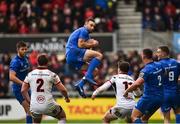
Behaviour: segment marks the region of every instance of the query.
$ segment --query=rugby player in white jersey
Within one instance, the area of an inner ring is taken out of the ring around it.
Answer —
[[[61,106],[56,103],[51,92],[53,85],[60,91],[65,98],[66,103],[70,102],[66,88],[65,88],[57,74],[47,69],[48,63],[48,58],[46,54],[40,54],[37,59],[38,63],[38,68],[28,73],[28,74],[26,77],[22,86],[21,93],[22,91],[23,97],[28,101],[26,102],[30,103],[30,111],[33,118],[33,122],[36,123],[40,123],[42,119],[42,115],[48,115],[58,119],[58,123],[64,124],[66,121],[66,115],[64,111]],[[31,98],[28,97],[28,91],[29,87],[31,90]]]
[[[103,118],[103,123],[109,123],[113,120],[115,120],[119,118],[124,119],[125,119],[126,122],[129,123],[131,122],[131,113],[136,104],[135,100],[135,96],[134,96],[133,92],[128,94],[128,98],[125,98],[123,95],[125,91],[128,87],[134,83],[134,79],[128,75],[127,76],[129,69],[129,63],[127,62],[121,62],[119,65],[118,70],[119,74],[112,76],[112,78],[104,83],[104,84],[95,90],[92,95],[92,99],[94,100],[97,94],[98,94],[103,91],[107,90],[109,87],[113,86],[114,89],[116,94],[116,105],[106,112]],[[137,95],[140,94],[140,90],[138,89],[136,92]]]

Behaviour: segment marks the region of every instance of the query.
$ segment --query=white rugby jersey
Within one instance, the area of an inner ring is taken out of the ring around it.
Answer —
[[[96,89],[93,93],[94,96],[95,94],[95,96],[99,93],[103,91],[108,89],[110,86],[114,86],[113,87],[115,91],[116,97],[117,102],[116,100],[116,104],[115,106],[121,107],[127,109],[133,109],[136,103],[135,100],[134,94],[130,92],[128,94],[128,98],[126,98],[123,96],[125,92],[125,91],[128,87],[134,83],[134,82],[133,78],[125,74],[120,74],[112,76],[112,78],[104,83],[103,85]]]
[[[128,75],[124,74],[119,74],[114,76],[109,80],[109,81],[112,85],[115,91],[116,95],[116,105],[121,107],[123,108],[130,109],[134,108],[135,104],[136,104],[134,94],[131,92],[128,93],[128,97],[130,98],[126,98],[122,95],[124,94],[126,89],[131,85],[134,83],[134,79]]]
[[[60,83],[60,79],[58,75],[51,71],[47,69],[40,68],[32,71],[27,75],[24,81],[25,83],[29,83],[31,91],[31,108],[37,107],[41,105],[42,108],[43,104],[45,108],[46,107],[51,103],[55,101],[54,100],[51,92],[53,84],[57,84]]]

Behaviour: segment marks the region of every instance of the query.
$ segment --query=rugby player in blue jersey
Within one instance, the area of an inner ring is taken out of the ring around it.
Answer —
[[[147,122],[149,119],[158,108],[162,105],[163,101],[163,86],[162,81],[164,73],[164,71],[162,67],[159,63],[155,62],[153,62],[153,53],[151,49],[143,49],[141,57],[142,57],[142,60],[145,65],[143,69],[140,72],[138,79],[125,91],[124,96],[126,96],[128,99],[128,93],[136,89],[143,84],[144,84],[144,91],[143,96],[142,96],[133,110],[131,117],[132,121],[132,122],[137,123]]]
[[[170,123],[170,112],[171,108],[173,109],[176,116],[176,123],[180,123],[180,107],[177,100],[179,99],[177,94],[178,88],[178,78],[180,74],[180,67],[178,62],[174,59],[170,58],[169,53],[170,55],[170,51],[168,47],[169,46],[160,46],[157,48],[157,52],[156,54],[158,58],[159,62],[163,67],[165,71],[164,84],[164,101],[162,107],[161,105],[161,110],[163,114],[164,118],[164,123]]]
[[[88,82],[94,85],[96,85],[96,83],[94,80],[93,73],[96,68],[97,67],[99,66],[103,57],[103,56],[100,52],[90,49],[98,46],[98,41],[91,38],[89,35],[95,28],[95,23],[93,19],[87,19],[85,22],[84,26],[77,29],[69,36],[66,46],[66,61],[69,65],[77,70],[81,69],[82,65],[83,65],[88,62],[89,62],[89,65],[87,71],[85,75],[75,86],[81,96],[85,98],[86,96],[83,89],[85,82]]]
[[[11,60],[9,74],[10,79],[13,83],[12,86],[12,90],[14,95],[19,102],[23,107],[26,113],[26,123],[32,123],[32,117],[30,115],[29,109],[29,105],[25,99],[23,97],[21,93],[21,87],[25,78],[28,73],[30,68],[28,60],[27,56],[26,58],[27,47],[26,43],[22,41],[21,41],[16,44],[17,51],[17,55]]]

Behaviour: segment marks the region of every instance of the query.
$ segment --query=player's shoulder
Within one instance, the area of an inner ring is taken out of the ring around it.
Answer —
[[[156,68],[154,69],[159,70],[164,69],[163,64],[159,62],[154,62],[154,66],[151,68]]]
[[[153,62],[152,62],[144,66],[146,67],[142,68],[147,71],[153,70],[153,69],[158,67],[162,67],[162,64],[160,62],[156,61],[155,61]]]
[[[31,75],[32,74],[40,72],[39,71],[39,69],[37,68],[32,70],[27,74]]]
[[[116,74],[111,77],[111,78],[115,79],[118,78],[118,74]]]
[[[15,62],[18,61],[18,56],[17,55],[15,56],[11,59],[11,62]]]
[[[159,61],[157,61],[153,63],[155,64],[153,65],[158,66],[162,66],[162,63]]]
[[[13,64],[17,65],[20,61],[17,55],[15,56],[11,59],[10,65],[15,65]]]
[[[121,79],[125,79],[130,81],[134,81],[134,79],[130,76],[127,74],[121,74],[119,75]]]
[[[58,76],[56,73],[48,69],[47,68],[47,72],[51,75],[49,76],[56,78],[54,77]]]
[[[173,63],[178,64],[177,60],[172,58],[170,58],[170,61]]]
[[[83,27],[80,27],[79,30],[80,31],[88,33],[88,32],[87,28]]]
[[[26,78],[27,76],[28,78],[32,76],[31,75],[35,72],[37,72],[35,70],[37,69],[34,70],[32,70],[27,74]]]
[[[154,68],[155,68],[155,64],[151,64],[153,63],[146,65],[145,64],[144,68],[141,69],[140,73],[143,73],[143,75],[146,74],[151,73]]]
[[[113,76],[112,77],[112,78],[117,79],[128,79],[133,81],[133,78],[130,76],[126,74],[118,74]]]
[[[141,72],[145,72],[144,73],[149,71],[150,69],[151,71],[151,66],[147,65],[145,65],[141,70]]]
[[[75,30],[73,32],[86,31],[85,27],[80,27]]]

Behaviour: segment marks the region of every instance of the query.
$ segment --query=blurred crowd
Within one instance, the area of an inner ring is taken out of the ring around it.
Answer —
[[[118,27],[116,20],[116,8],[117,0],[0,0],[0,33],[17,33],[21,34],[34,33],[67,33],[71,32],[81,26],[83,26],[84,20],[90,17],[94,18],[97,24],[96,32],[111,32],[115,31]]]
[[[105,81],[109,79],[112,75],[117,74],[117,66],[118,61],[123,60],[130,62],[131,66],[131,68],[129,72],[129,75],[133,76],[136,80],[139,70],[142,65],[141,61],[140,56],[137,51],[131,51],[126,54],[122,51],[118,51],[117,53],[112,53],[109,55],[104,55],[104,57],[102,61],[102,64],[100,65],[98,73],[96,75],[95,79],[99,85],[103,84]],[[86,69],[82,69],[81,71],[76,71],[72,69],[66,64],[64,56],[59,54],[52,53],[50,54],[49,55],[49,69],[53,71],[59,75],[63,83],[69,91],[75,91],[74,88],[73,83],[77,80],[81,79],[86,71]],[[9,64],[12,57],[14,57],[14,53],[13,55],[9,53],[3,53],[0,59],[0,98],[8,97],[12,97],[11,90],[8,73],[9,73]],[[37,60],[36,60],[38,53],[37,51],[33,51],[28,55],[31,68],[31,69],[35,69],[37,66]],[[93,90],[98,87],[87,85],[86,84],[85,90],[89,91],[93,91]]]
[[[142,7],[143,7],[142,12],[143,10],[143,29],[147,30],[162,31],[180,31],[180,0],[143,0]]]

